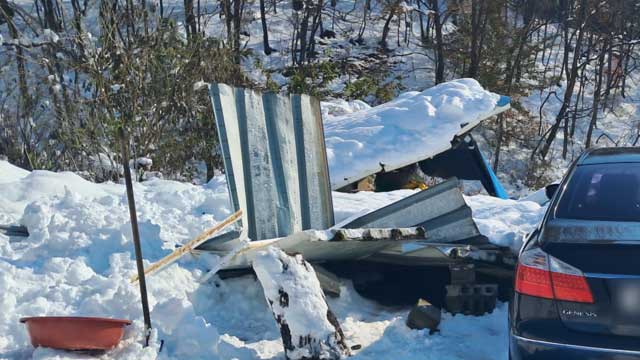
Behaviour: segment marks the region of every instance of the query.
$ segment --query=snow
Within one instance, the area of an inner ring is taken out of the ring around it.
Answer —
[[[546,208],[535,202],[526,200],[519,201],[507,199],[501,199],[485,195],[478,195],[470,197],[465,197],[465,200],[473,210],[473,217],[481,233],[489,238],[492,243],[503,246],[508,246],[517,254],[522,246],[523,237],[528,233],[534,230],[541,221]]]
[[[5,161],[0,161],[0,183],[10,182],[16,180],[23,178],[28,175],[29,175],[29,171],[23,169],[12,165]]]
[[[151,167],[153,164],[153,162],[151,158],[145,157],[138,157],[140,158],[136,159],[136,163],[140,166],[147,167]]]
[[[208,86],[208,83],[202,80],[200,80],[193,84],[193,90],[196,91],[200,90]]]
[[[340,102],[336,108],[344,113],[334,117],[327,106],[323,117],[327,152],[332,188],[336,189],[384,169],[390,171],[433,156],[450,148],[450,141],[465,128],[470,129],[484,119],[494,114],[500,96],[483,89],[475,79],[459,79],[437,85],[422,92],[406,92],[390,102],[369,109],[358,103],[353,103],[363,110],[350,112],[344,110],[345,104]]]
[[[44,29],[42,34],[40,38],[42,42],[46,42],[57,43],[60,39],[59,35],[57,34],[53,31],[49,29]]]
[[[128,278],[136,272],[124,185],[89,182],[71,172],[25,171],[0,160],[0,223],[21,223],[29,226],[29,238],[0,236],[0,359],[70,359],[89,358],[88,354],[72,354],[50,349],[32,349],[23,323],[17,321],[24,316],[56,315],[103,316],[133,320],[119,346],[100,357],[104,359],[283,359],[283,351],[279,332],[258,282],[252,276],[223,280],[215,276],[205,283],[199,281],[216,260],[213,255],[187,256],[147,279],[152,323],[154,327],[149,348],[142,348],[143,323],[137,285],[130,284]],[[409,308],[387,308],[361,298],[347,281],[339,299],[327,299],[342,326],[348,345],[361,344],[363,349],[355,352],[355,359],[399,358],[408,359],[466,359],[472,353],[476,359],[506,359],[507,338],[506,304],[501,304],[493,314],[477,317],[443,315],[442,331],[435,335],[407,329],[404,324]],[[230,215],[226,185],[221,175],[203,186],[157,179],[134,184],[143,249],[146,266],[164,256],[177,246]],[[516,246],[520,234],[533,228],[545,209],[535,203],[496,199],[484,196],[467,197],[481,231],[493,241]],[[333,193],[337,221],[375,209],[412,194],[411,189],[386,193]]]

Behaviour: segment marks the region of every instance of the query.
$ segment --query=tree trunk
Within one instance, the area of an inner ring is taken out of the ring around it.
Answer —
[[[567,72],[568,78],[562,105],[550,130],[549,134],[541,151],[541,157],[545,158],[548,153],[555,138],[560,125],[564,120],[567,110],[570,106],[579,68],[578,65],[578,59],[580,58],[582,41],[585,30],[583,28],[586,17],[586,0],[581,0],[581,9],[578,24],[579,28],[575,31],[578,31],[578,35],[574,51],[571,69]]]
[[[421,44],[424,45],[426,44],[426,34],[424,29],[424,25],[423,14],[421,7],[421,0],[417,0],[418,15],[419,19],[420,30],[420,34]]]
[[[368,14],[370,7],[370,1],[372,0],[365,0],[364,6],[363,9],[363,19],[361,25],[359,29],[358,36],[356,40],[358,43],[362,43],[363,39],[363,37],[366,27],[368,18]]]
[[[568,66],[569,62],[570,43],[569,28],[569,0],[562,0],[561,3],[563,4],[562,8],[563,26],[562,24],[563,32],[563,42],[564,46],[562,67],[561,72],[561,76],[564,71],[566,80],[570,77]]]
[[[227,43],[229,47],[233,48],[233,25],[232,0],[222,0],[222,12],[225,18],[225,24],[227,32]]]
[[[240,64],[240,42],[241,22],[242,16],[243,0],[234,0],[233,3],[233,48],[235,56],[235,60],[236,64]]]
[[[482,37],[484,36],[484,31],[486,28],[487,15],[486,14],[487,11],[484,0],[472,0],[471,27],[471,43],[469,55],[469,67],[466,76],[474,78],[478,75],[481,56]]]
[[[392,4],[390,6],[389,13],[385,22],[382,32],[382,36],[379,44],[382,48],[386,50],[388,48],[387,45],[387,38],[389,33],[390,27],[390,23],[393,18],[394,17],[400,2],[401,1],[397,0]]]
[[[311,26],[311,30],[308,37],[308,40],[306,49],[300,49],[306,52],[306,58],[307,60],[315,57],[315,40],[316,34],[318,30],[322,25],[322,14],[323,0],[318,0],[317,4],[313,8],[313,21]]]
[[[187,39],[190,39],[198,33],[198,28],[196,22],[196,17],[193,12],[193,0],[184,0],[184,19],[185,29],[187,33]]]
[[[265,2],[265,0],[260,0],[260,8],[261,20],[263,35],[263,44],[264,52],[266,55],[270,55],[272,51],[272,50],[269,44],[268,31],[266,15]]]
[[[309,27],[310,10],[308,6],[304,10],[303,18],[300,24],[298,35],[298,47],[299,45],[298,52],[299,50],[298,59],[298,64],[301,65],[305,62],[306,57],[307,39],[307,35]],[[295,59],[295,52],[293,56]]]
[[[436,62],[435,83],[438,84],[444,82],[444,47],[442,30],[442,26],[439,7],[439,0],[429,0],[430,7],[433,12],[433,19],[435,31],[436,45]]]
[[[605,40],[600,51],[598,62],[598,66],[597,81],[596,86],[594,90],[592,110],[591,119],[587,133],[585,143],[585,148],[590,148],[591,144],[592,133],[597,121],[598,111],[600,104],[601,95],[602,83],[604,68],[606,47],[608,46],[608,42],[609,41]]]

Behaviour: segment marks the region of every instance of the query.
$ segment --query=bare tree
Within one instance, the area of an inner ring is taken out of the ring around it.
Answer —
[[[266,55],[270,55],[272,51],[272,50],[269,43],[269,38],[267,22],[266,13],[265,0],[260,0],[260,9],[261,21],[263,37],[263,46],[264,50],[263,50]]]

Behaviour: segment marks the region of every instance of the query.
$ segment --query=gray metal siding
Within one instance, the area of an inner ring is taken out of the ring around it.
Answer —
[[[283,96],[271,93],[264,94],[248,89],[235,88],[221,84],[211,84],[210,90],[233,209],[244,209],[243,228],[250,240],[259,240],[287,236],[296,231],[311,229],[325,229],[331,227],[334,221],[322,121],[319,101],[306,95]]]
[[[465,201],[459,188],[460,184],[455,177],[442,183],[422,191],[360,217],[343,226],[345,228],[377,228],[422,226],[427,232],[429,242],[449,243],[470,241],[487,243],[487,239],[482,236],[472,218],[472,213]]]

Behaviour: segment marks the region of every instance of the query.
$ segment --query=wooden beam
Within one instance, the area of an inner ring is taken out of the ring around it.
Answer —
[[[289,255],[277,248],[271,247],[259,253],[253,262],[253,267],[280,331],[284,348],[286,360],[336,360],[343,359],[350,355],[350,350],[346,343],[344,334],[336,317],[327,304],[314,268],[299,255]]]
[[[144,274],[147,275],[151,274],[168,265],[176,261],[181,257],[190,252],[198,246],[203,243],[216,233],[220,231],[239,220],[243,214],[241,209],[226,219],[215,226],[203,232],[184,245],[150,266],[144,270]],[[138,281],[138,275],[134,275],[130,280],[131,284]]]

